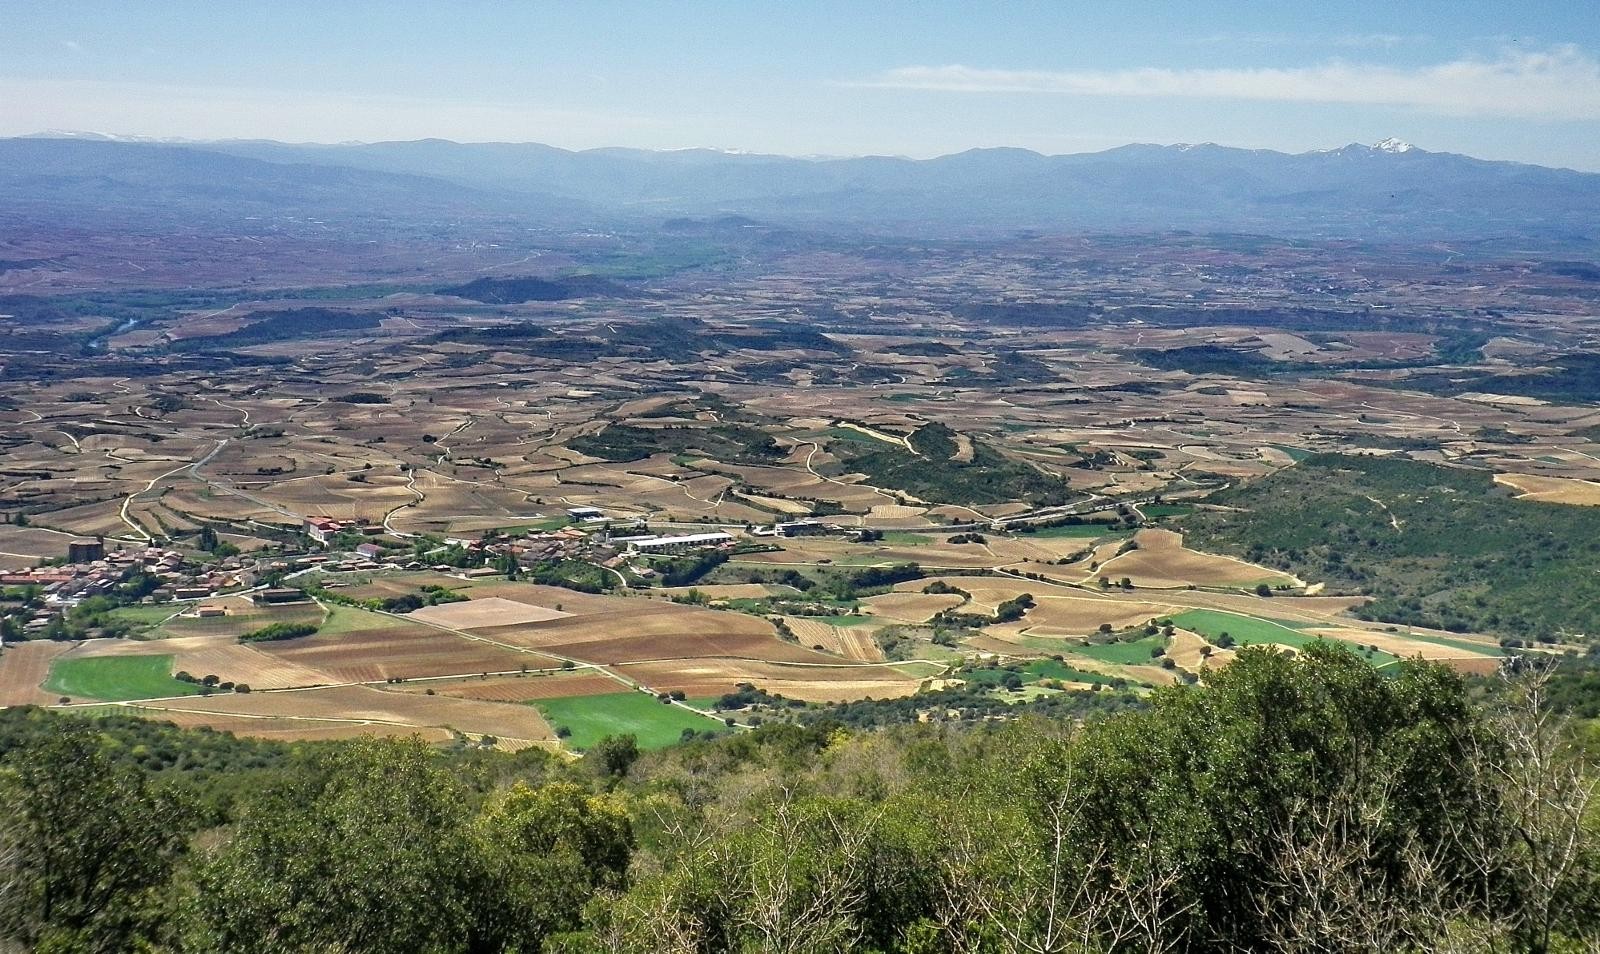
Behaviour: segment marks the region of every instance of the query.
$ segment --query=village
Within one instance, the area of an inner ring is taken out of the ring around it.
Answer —
[[[812,519],[781,521],[738,535],[721,529],[695,533],[651,533],[643,520],[614,520],[598,507],[568,507],[565,526],[516,534],[491,530],[471,539],[460,537],[403,539],[386,534],[381,523],[311,516],[302,523],[304,547],[291,543],[250,553],[217,553],[177,546],[107,544],[106,538],[70,540],[62,557],[42,560],[37,566],[0,572],[0,616],[13,624],[0,632],[31,638],[46,634],[60,617],[95,596],[122,605],[190,604],[183,614],[205,619],[229,614],[228,604],[205,602],[219,597],[245,595],[261,605],[304,600],[301,590],[284,586],[284,581],[311,571],[329,574],[391,570],[428,570],[470,580],[529,571],[542,564],[576,561],[615,571],[627,570],[634,580],[648,582],[656,573],[641,557],[766,548],[758,539],[862,532]],[[445,554],[450,562],[430,561]],[[76,635],[103,635],[92,631]]]

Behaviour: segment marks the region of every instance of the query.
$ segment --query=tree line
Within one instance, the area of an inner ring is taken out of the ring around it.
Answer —
[[[1039,717],[961,725],[933,722],[862,732],[828,721],[780,725],[642,754],[628,737],[605,740],[575,763],[541,753],[496,754],[381,740],[249,748],[252,763],[216,762],[200,780],[135,758],[117,723],[35,712],[1,724],[0,933],[17,949],[59,952],[675,952],[1580,951],[1600,943],[1600,842],[1590,769],[1572,725],[1550,715],[1537,677],[1485,694],[1443,668],[1410,662],[1383,676],[1342,648],[1315,644],[1295,655],[1253,646],[1201,686],[1158,690],[1145,707],[1083,720]],[[225,735],[202,736],[214,754]]]

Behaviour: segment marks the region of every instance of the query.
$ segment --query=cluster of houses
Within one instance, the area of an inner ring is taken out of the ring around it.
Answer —
[[[151,546],[107,550],[103,540],[75,540],[68,545],[65,563],[0,573],[0,588],[36,587],[46,605],[33,613],[23,626],[36,629],[46,626],[54,615],[88,597],[109,591],[136,569],[155,575],[161,584],[149,597],[154,601],[200,601],[222,593],[253,587],[266,574],[318,567],[331,571],[424,568],[429,562],[410,551],[395,552],[375,540],[364,541],[346,552],[281,557],[269,562],[238,555],[196,563],[177,550]],[[517,536],[446,540],[446,544],[481,553],[489,562],[508,555],[524,567],[561,559],[584,560],[616,569],[641,555],[674,554],[733,547],[738,541],[732,533],[715,531],[669,535],[649,533],[642,521],[622,527],[596,507],[575,507],[568,510],[569,526]],[[353,533],[372,538],[384,533],[381,526],[320,516],[307,518],[303,527],[311,539],[327,547],[339,534]],[[810,518],[754,529],[755,536],[782,537],[839,532],[845,529]],[[270,601],[302,598],[299,590],[268,590],[258,592],[256,599]],[[196,611],[198,615],[221,615],[222,608],[202,604]],[[465,574],[492,573],[497,570],[483,569]],[[649,568],[639,567],[641,575],[650,576]]]
[[[325,546],[338,534],[349,532],[370,536],[380,535],[385,531],[382,526],[359,520],[341,520],[323,516],[313,516],[305,519],[303,527],[306,533],[317,543]]]
[[[179,551],[153,546],[124,548],[107,551],[102,540],[80,540],[69,543],[64,563],[0,573],[0,588],[35,588],[43,597],[43,605],[22,622],[25,631],[43,629],[55,615],[89,597],[108,593],[134,570],[154,575],[161,583],[150,597],[155,600],[201,600],[220,591],[254,585],[258,571],[250,560],[233,557],[202,565],[191,562]]]

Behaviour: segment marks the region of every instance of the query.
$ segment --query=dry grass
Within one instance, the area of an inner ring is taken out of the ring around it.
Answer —
[[[1494,475],[1494,482],[1508,486],[1518,491],[1518,498],[1571,505],[1600,506],[1600,482],[1577,479],[1512,473]]]
[[[431,727],[528,740],[554,739],[553,732],[534,707],[384,690],[362,686],[341,686],[317,689],[190,698],[168,702],[144,703],[147,707],[167,712],[210,713],[224,715],[252,715],[400,727]]]
[[[1028,610],[1021,624],[1030,635],[1049,636],[1088,635],[1107,623],[1117,630],[1144,623],[1151,619],[1171,614],[1173,606],[1139,600],[1068,597],[1052,595],[1036,596],[1036,605]]]
[[[734,691],[739,683],[749,683],[771,693],[812,702],[832,702],[874,698],[896,698],[912,694],[920,684],[919,680],[887,666],[860,665],[798,666],[749,660],[708,658],[689,661],[649,662],[617,667],[619,672],[659,691],[681,690],[691,697],[715,696]]]
[[[589,670],[570,673],[531,673],[527,675],[478,677],[459,680],[433,680],[407,684],[401,691],[427,694],[430,690],[437,695],[491,702],[524,703],[533,700],[593,695],[631,691],[622,682],[605,674]]]
[[[794,661],[820,661],[828,658],[779,640],[770,622],[754,616],[645,599],[601,596],[520,584],[504,584],[481,591],[474,586],[474,596],[484,591],[507,597],[544,600],[548,606],[558,599],[570,616],[542,623],[477,629],[475,634],[511,645],[546,650],[576,659],[601,664],[706,656],[743,656]]]
[[[419,609],[408,615],[428,623],[456,629],[470,629],[544,622],[566,617],[572,614],[523,602],[496,597],[488,597],[461,602],[444,603]]]
[[[0,655],[0,706],[41,705],[56,703],[57,696],[43,691],[40,687],[48,674],[51,663],[70,648],[72,644],[47,641],[34,641],[8,645]]]
[[[785,620],[801,646],[815,648],[852,660],[867,662],[884,662],[884,654],[872,637],[878,625],[838,626],[806,617],[786,616]]]
[[[197,677],[216,674],[221,680],[246,684],[255,689],[281,689],[325,684],[336,680],[325,671],[281,659],[250,645],[238,644],[233,636],[196,635],[149,641],[116,639],[89,640],[80,644],[76,655],[87,657],[161,655],[173,655],[173,672],[186,671]]]
[[[453,738],[453,733],[443,728],[279,717],[229,715],[212,713],[171,711],[130,707],[126,710],[146,717],[186,728],[207,728],[245,738],[255,738],[289,742],[338,740],[363,737],[406,738],[415,737],[431,743],[443,743]]]
[[[1197,672],[1203,667],[1217,669],[1231,661],[1235,654],[1233,650],[1220,650],[1213,646],[1201,636],[1186,630],[1176,630],[1167,647],[1167,654],[1179,667],[1192,672]]]
[[[1242,586],[1268,580],[1289,580],[1281,572],[1234,559],[1183,548],[1181,534],[1165,530],[1145,529],[1134,535],[1139,548],[1104,562],[1096,572],[1115,581],[1126,576],[1138,587],[1173,588],[1190,585],[1207,586]]]
[[[1363,646],[1371,646],[1404,659],[1421,656],[1425,660],[1444,663],[1455,667],[1459,663],[1466,667],[1463,671],[1477,672],[1486,665],[1491,673],[1498,667],[1500,658],[1489,655],[1419,639],[1409,639],[1403,634],[1351,627],[1330,627],[1314,629],[1309,632]]]
[[[925,622],[939,612],[957,607],[963,602],[963,598],[954,594],[926,594],[918,592],[894,592],[871,597],[861,601],[866,613],[891,621],[915,624]]]

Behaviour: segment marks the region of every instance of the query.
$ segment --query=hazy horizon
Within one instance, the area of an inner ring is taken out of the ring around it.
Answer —
[[[154,137],[131,133],[75,129],[46,129],[30,133],[0,137],[14,139],[53,139],[179,146],[223,146],[231,144],[269,143],[300,148],[330,148],[439,142],[463,146],[524,146],[559,149],[574,153],[629,151],[661,154],[679,152],[712,152],[732,156],[764,157],[816,162],[828,162],[861,159],[888,159],[923,162],[974,152],[997,151],[1021,151],[1048,158],[1105,153],[1127,148],[1188,149],[1206,147],[1299,156],[1336,151],[1352,147],[1382,150],[1386,143],[1397,143],[1400,150],[1440,154],[1457,154],[1392,137],[1369,142],[1354,141],[1324,148],[1293,151],[1248,147],[1213,141],[1189,142],[1130,141],[1093,149],[1049,153],[1014,145],[975,146],[956,151],[922,155],[882,153],[830,154],[803,154],[698,146],[652,148],[614,144],[572,148],[534,140],[455,139],[433,136],[403,139],[296,141],[259,137],[235,137],[212,139],[181,137]],[[1600,174],[1600,170],[1468,155],[1469,158],[1536,166],[1557,170]]]
[[[1330,2],[1311,9],[1262,9],[1240,2],[1088,10],[1044,3],[997,6],[708,3],[671,11],[645,4],[603,3],[570,8],[299,2],[224,12],[193,2],[58,5],[23,0],[0,14],[0,136],[56,129],[196,140],[255,139],[325,143],[443,138],[457,141],[538,142],[566,148],[719,149],[796,156],[895,155],[922,158],[990,147],[1026,148],[1046,154],[1090,152],[1131,143],[1209,142],[1295,153],[1396,137],[1428,150],[1597,171],[1600,162],[1600,18],[1582,9],[1544,5],[1513,9],[1479,1],[1449,5]]]

